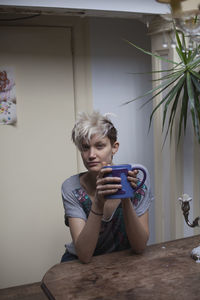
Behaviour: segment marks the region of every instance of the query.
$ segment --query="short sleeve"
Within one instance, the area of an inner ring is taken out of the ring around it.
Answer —
[[[65,223],[68,227],[69,226],[68,221],[68,217],[80,218],[84,220],[88,219],[87,218],[85,213],[79,201],[76,196],[76,190],[81,187],[78,184],[78,175],[74,175],[68,179],[63,183],[61,188],[63,204],[65,212]]]
[[[131,166],[134,167],[140,167],[144,169],[146,173],[146,179],[142,187],[136,191],[136,192],[132,201],[137,215],[140,216],[144,214],[149,208],[154,198],[151,191],[150,176],[148,171],[147,168],[142,165],[137,164],[136,166],[135,164]],[[137,177],[140,181],[142,178],[142,173],[139,173]]]

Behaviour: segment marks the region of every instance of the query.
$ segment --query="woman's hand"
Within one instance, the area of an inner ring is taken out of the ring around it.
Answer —
[[[128,174],[127,178],[131,185],[134,190],[137,186],[138,178],[137,180],[137,175],[139,171],[137,170],[133,170],[135,171],[128,171]]]
[[[96,183],[96,194],[95,201],[97,205],[104,206],[104,204],[106,200],[106,196],[109,195],[116,193],[118,190],[122,188],[121,182],[121,178],[119,177],[103,177],[106,176],[104,175],[109,173],[113,170],[110,168],[102,168],[99,172]]]

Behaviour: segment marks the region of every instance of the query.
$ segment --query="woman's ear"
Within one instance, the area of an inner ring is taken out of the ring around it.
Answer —
[[[117,140],[112,146],[112,154],[114,155],[118,150],[119,146],[119,142]]]

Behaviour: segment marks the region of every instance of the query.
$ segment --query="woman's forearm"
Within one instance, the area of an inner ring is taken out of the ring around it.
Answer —
[[[89,215],[86,223],[80,234],[75,242],[75,246],[76,252],[80,260],[84,263],[88,263],[91,259],[95,250],[98,240],[100,230],[101,226],[101,221],[103,213],[102,213],[94,206],[92,206],[92,210]],[[93,213],[96,212],[97,214]]]
[[[139,253],[143,252],[146,246],[149,237],[148,220],[148,213],[140,217],[138,217],[134,209],[130,199],[123,199],[122,204],[124,219],[126,230],[127,235],[132,249],[135,251],[133,252]]]

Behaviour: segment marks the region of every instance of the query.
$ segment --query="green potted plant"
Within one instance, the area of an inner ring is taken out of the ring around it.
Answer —
[[[199,70],[200,62],[200,58],[199,54],[200,46],[196,45],[194,49],[186,49],[186,38],[183,32],[178,32],[174,28],[177,42],[176,50],[180,60],[179,62],[166,59],[158,55],[145,50],[141,48],[129,41],[127,41],[130,45],[145,53],[158,59],[167,61],[173,67],[169,69],[161,71],[154,71],[151,73],[167,73],[167,75],[160,75],[160,79],[157,79],[159,85],[142,95],[123,104],[127,104],[140,98],[150,95],[150,97],[146,103],[152,100],[166,90],[166,93],[153,110],[150,116],[149,128],[151,125],[153,116],[157,110],[161,105],[164,105],[163,113],[162,130],[166,125],[165,141],[169,131],[171,138],[175,116],[179,113],[178,144],[183,130],[184,134],[185,132],[187,124],[187,115],[189,110],[191,114],[194,132],[199,144],[200,144],[200,102],[199,98],[200,92],[200,75]],[[170,118],[166,118],[168,112]],[[183,35],[181,40],[179,35]],[[180,106],[180,110],[176,109]]]

